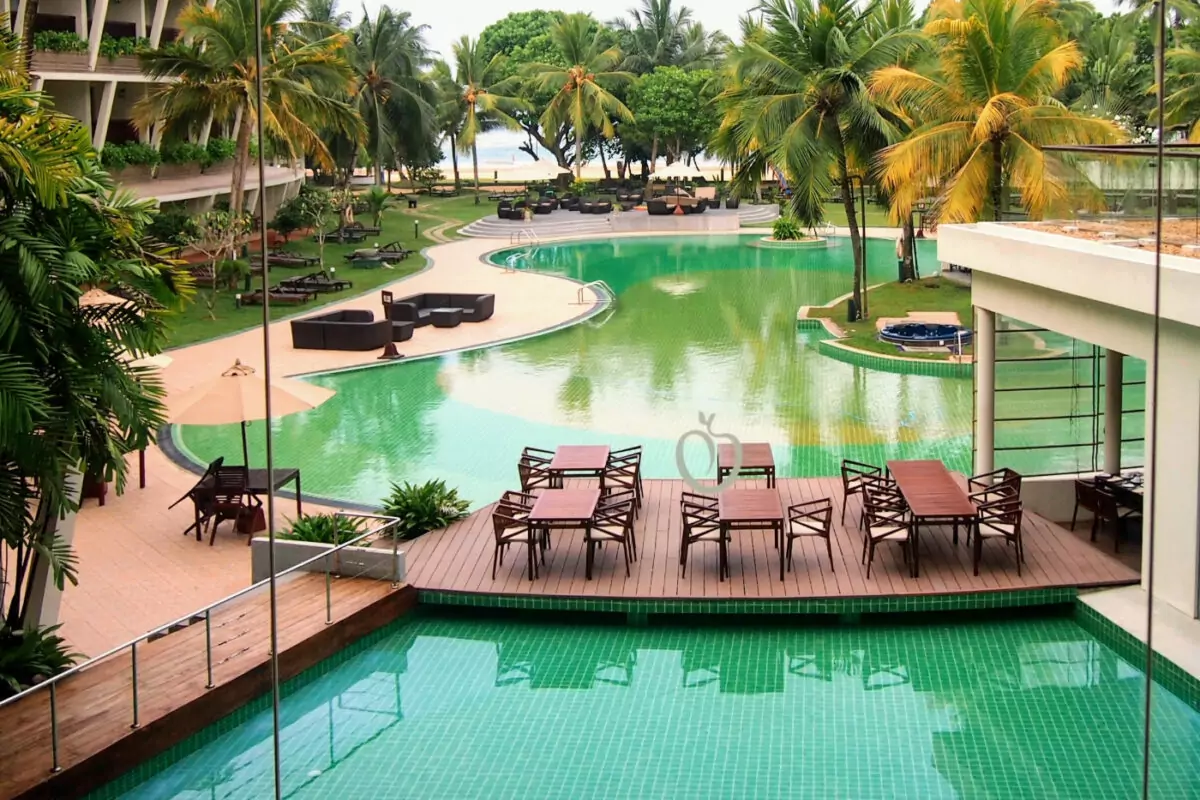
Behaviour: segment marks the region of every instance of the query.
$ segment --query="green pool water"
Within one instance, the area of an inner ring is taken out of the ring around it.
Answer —
[[[699,413],[715,415],[713,431],[771,443],[781,476],[834,475],[843,457],[878,463],[890,458],[939,458],[955,469],[968,470],[971,458],[972,383],[970,379],[899,374],[852,365],[826,356],[817,347],[825,332],[798,330],[795,317],[799,306],[823,304],[850,291],[852,255],[847,239],[832,239],[829,246],[790,250],[754,247],[756,235],[613,239],[546,245],[500,252],[493,260],[588,281],[604,280],[616,294],[615,306],[580,324],[518,342],[422,360],[311,378],[338,393],[320,408],[275,422],[276,463],[301,468],[306,493],[369,505],[378,502],[392,481],[443,478],[479,507],[517,484],[514,464],[521,447],[595,443],[645,446],[644,472],[650,477],[679,477],[674,452],[678,438],[697,427]],[[199,463],[241,452],[238,426],[177,428],[177,443]],[[1023,423],[1010,439],[1074,441],[1090,418]],[[1078,384],[1071,362],[1023,367],[1018,379],[1061,385]],[[871,283],[896,279],[893,242],[868,242]],[[1077,452],[1039,450],[1032,473],[1058,459],[1073,469]],[[1078,411],[1079,390],[1070,390],[1038,403]],[[926,273],[936,267],[936,244],[922,241],[918,255]],[[252,463],[262,465],[261,427],[252,425]],[[1029,398],[1006,395],[997,405],[1020,413]]]
[[[1144,675],[1068,619],[911,626],[634,628],[425,617],[396,625],[376,642],[287,692],[281,705],[283,796],[291,798],[451,798],[660,798],[933,799],[1127,798],[1141,797]],[[128,798],[264,798],[272,792],[271,713],[266,708],[120,796]],[[1152,705],[1151,798],[1200,798],[1200,714],[1156,685]]]

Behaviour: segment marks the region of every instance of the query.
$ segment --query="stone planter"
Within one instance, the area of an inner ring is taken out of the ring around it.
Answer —
[[[134,55],[123,55],[111,58],[103,56],[98,57],[96,71],[101,72],[125,74],[141,74],[139,59]]]
[[[403,581],[405,577],[405,555],[403,550],[397,550],[395,564],[392,559],[393,554],[389,542],[387,547],[346,547],[328,558],[328,567],[333,575]],[[275,546],[275,565],[277,573],[301,563],[332,549],[333,545],[287,540],[277,538]],[[268,556],[269,540],[265,537],[254,537],[251,543],[252,582],[257,582],[269,578]],[[324,573],[326,569],[326,559],[321,559],[303,568],[305,572]]]
[[[37,72],[88,72],[88,54],[84,52],[58,52],[37,50],[32,54],[31,70]]]
[[[114,181],[119,184],[128,184],[141,182],[150,180],[152,169],[149,165],[131,165],[110,173]]]
[[[219,173],[223,171],[229,171],[232,169],[233,159],[226,159],[215,163],[201,169],[204,174],[210,174]]]
[[[176,164],[164,164],[159,165],[156,178],[160,179],[176,179],[181,178],[196,177],[201,174],[201,168],[198,163]]]

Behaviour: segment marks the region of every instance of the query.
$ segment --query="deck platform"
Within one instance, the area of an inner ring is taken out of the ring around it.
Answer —
[[[511,548],[493,581],[491,574],[494,543],[489,506],[442,531],[432,532],[410,543],[406,551],[409,582],[423,593],[459,593],[464,595],[603,599],[770,600],[902,597],[1128,585],[1139,582],[1139,573],[1101,548],[1111,546],[1111,533],[1095,546],[1060,526],[1027,511],[1023,531],[1027,559],[1018,577],[1012,548],[993,540],[985,542],[979,577],[972,575],[972,553],[962,540],[954,546],[949,526],[922,529],[920,578],[910,578],[899,547],[884,545],[878,549],[869,580],[862,559],[863,534],[855,527],[861,507],[858,497],[851,498],[844,525],[840,520],[841,487],[839,478],[779,479],[777,484],[785,505],[823,497],[835,500],[832,566],[823,540],[808,538],[795,541],[792,570],[780,582],[777,557],[769,531],[734,531],[730,551],[731,579],[719,582],[716,545],[693,545],[685,578],[679,564],[681,480],[646,480],[646,500],[636,524],[639,556],[627,579],[619,548],[607,544],[597,555],[594,580],[585,580],[582,531],[555,531],[539,578],[531,582],[525,574],[526,557],[522,547]],[[739,485],[765,487],[765,481],[739,481]]]

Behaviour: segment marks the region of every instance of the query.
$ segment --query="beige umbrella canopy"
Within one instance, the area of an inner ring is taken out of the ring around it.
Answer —
[[[119,305],[131,302],[125,298],[117,296],[98,288],[92,288],[83,293],[79,298],[78,303],[79,307],[111,305]]]
[[[244,464],[248,465],[248,451],[245,426],[246,422],[266,419],[266,397],[269,390],[272,417],[284,416],[318,407],[335,394],[332,390],[291,379],[281,379],[268,383],[249,366],[238,361],[218,376],[204,382],[177,396],[167,398],[168,420],[176,424],[211,425],[241,423]]]

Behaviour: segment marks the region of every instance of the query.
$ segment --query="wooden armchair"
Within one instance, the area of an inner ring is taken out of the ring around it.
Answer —
[[[198,481],[187,492],[167,508],[173,508],[185,500],[191,500],[193,504],[194,516],[194,522],[183,531],[184,536],[194,529],[197,542],[202,540],[202,530],[212,516],[213,485],[215,480],[215,474],[223,467],[223,456],[211,463]]]

